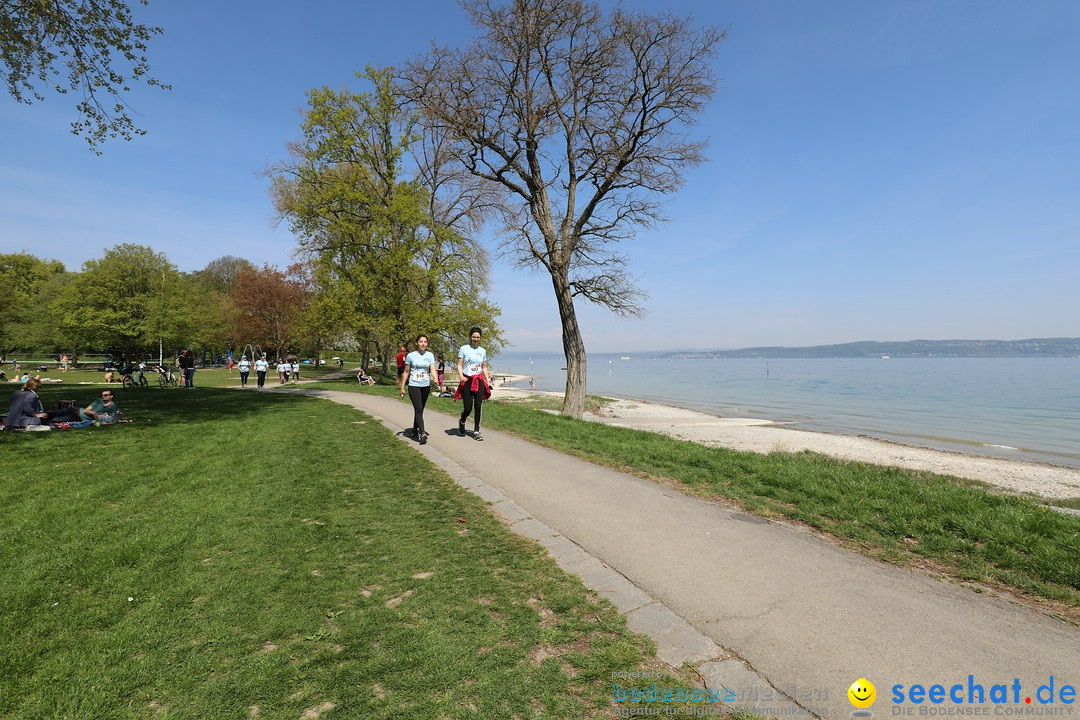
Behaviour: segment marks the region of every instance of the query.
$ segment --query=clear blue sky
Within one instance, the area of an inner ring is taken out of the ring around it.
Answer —
[[[709,139],[709,160],[665,206],[670,221],[626,244],[649,300],[645,320],[620,320],[602,311],[580,307],[588,351],[607,351],[815,344],[867,340],[1080,336],[1080,3],[1070,0],[1010,1],[731,0],[720,2],[626,0],[626,7],[664,8],[731,30],[715,61],[722,86],[695,132]],[[0,250],[60,259],[72,270],[119,242],[150,244],[187,272],[227,253],[284,267],[296,246],[286,227],[274,228],[263,168],[286,157],[285,144],[297,136],[306,90],[319,85],[364,89],[353,73],[368,64],[398,64],[436,42],[462,46],[473,33],[463,12],[449,0],[382,3],[333,0],[317,3],[158,1],[137,10],[140,20],[165,26],[149,52],[154,74],[174,89],[135,88],[128,98],[148,135],[128,143],[112,141],[98,158],[68,131],[75,101],[55,96],[28,108],[0,96]],[[549,282],[496,261],[492,297],[504,309],[501,323],[517,350],[560,350],[559,325]]]

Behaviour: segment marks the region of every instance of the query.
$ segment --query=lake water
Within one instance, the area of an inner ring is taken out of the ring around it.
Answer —
[[[742,359],[671,359],[652,357],[621,358],[619,354],[588,354],[588,393],[656,401],[730,417],[758,417],[786,423],[796,428],[875,437],[915,445],[1080,467],[1080,358]],[[498,372],[533,375],[539,390],[564,391],[565,379],[562,353],[524,353],[507,351],[492,360],[491,367]]]

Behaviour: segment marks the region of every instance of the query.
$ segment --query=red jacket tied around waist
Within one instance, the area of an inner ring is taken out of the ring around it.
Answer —
[[[454,395],[454,401],[461,398],[466,384],[471,384],[470,391],[474,393],[478,392],[481,384],[484,389],[483,399],[488,400],[491,396],[491,388],[487,383],[484,375],[481,373],[473,376],[467,376],[462,379]]]

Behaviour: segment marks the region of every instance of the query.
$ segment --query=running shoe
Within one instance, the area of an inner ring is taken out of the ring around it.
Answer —
[[[479,430],[478,430],[473,433],[473,438],[478,441],[483,441],[484,439],[482,435]]]
[[[419,444],[423,445],[427,443],[429,436],[427,432],[421,432],[419,435]]]
[[[458,427],[460,436],[466,436],[465,424],[465,420],[459,420]]]

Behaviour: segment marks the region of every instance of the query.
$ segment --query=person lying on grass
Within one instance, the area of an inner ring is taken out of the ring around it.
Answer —
[[[88,421],[111,423],[119,409],[115,402],[114,393],[109,389],[103,389],[100,398],[93,401],[84,408],[67,408],[56,411],[48,415],[48,422],[55,423],[68,422],[72,423]]]

